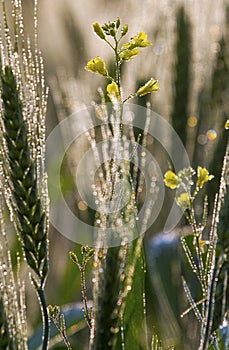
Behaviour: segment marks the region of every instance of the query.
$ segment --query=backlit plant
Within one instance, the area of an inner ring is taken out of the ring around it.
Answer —
[[[135,97],[141,97],[159,90],[158,81],[152,77],[127,97],[122,87],[121,67],[128,61],[135,59],[144,48],[152,46],[145,32],[141,31],[127,41],[128,25],[122,25],[119,18],[101,26],[97,21],[93,25],[94,32],[113,51],[115,73],[101,57],[97,56],[86,64],[86,70],[101,75],[107,81],[105,91],[99,90],[101,103],[93,103],[96,118],[107,123],[101,123],[98,134],[93,128],[85,133],[92,149],[97,169],[95,183],[92,189],[96,205],[94,225],[98,233],[93,244],[94,248],[81,246],[81,258],[74,251],[69,254],[80,276],[84,318],[82,322],[88,325],[90,333],[88,341],[90,350],[161,350],[167,347],[148,318],[152,312],[148,305],[150,297],[145,285],[147,269],[143,241],[143,234],[159,192],[156,175],[151,178],[151,189],[143,219],[142,230],[138,232],[138,214],[144,191],[144,176],[139,169],[144,170],[147,165],[144,152],[138,152],[139,146],[146,147],[150,113],[148,104],[143,130],[136,132],[134,127],[123,123],[124,103]],[[7,10],[8,2],[3,0],[2,5],[0,88],[1,97],[0,110],[0,195],[0,261],[0,349],[24,350],[28,348],[26,329],[26,312],[24,282],[13,271],[11,253],[8,247],[7,234],[8,213],[14,230],[17,234],[20,248],[17,254],[17,268],[20,269],[20,251],[30,271],[30,277],[37,294],[43,318],[43,329],[39,341],[43,350],[56,343],[54,337],[50,340],[50,325],[52,321],[68,349],[73,349],[69,339],[68,315],[56,305],[47,306],[44,292],[49,266],[49,202],[45,169],[45,118],[47,102],[47,91],[45,87],[43,61],[37,45],[37,1],[35,0],[34,22],[35,28],[34,51],[29,40],[25,39],[21,0],[12,0],[13,31],[9,24]],[[197,213],[196,206],[205,185],[214,178],[205,167],[198,166],[196,172],[191,166],[176,173],[170,169],[164,175],[164,184],[175,192],[175,201],[183,212],[189,226],[189,236],[181,232],[180,239],[186,259],[200,286],[200,299],[195,300],[188,280],[182,276],[183,287],[190,306],[181,316],[194,312],[199,324],[200,343],[199,350],[227,349],[229,345],[228,316],[229,303],[228,290],[229,233],[228,229],[229,205],[228,179],[229,167],[229,150],[227,146],[218,193],[215,200],[212,217],[208,216],[208,201],[206,197],[202,203],[203,213],[201,219]],[[92,260],[93,304],[88,300],[86,284],[86,268]],[[108,147],[103,147],[102,151],[105,161],[101,163],[96,144],[101,138]],[[174,349],[185,344],[171,345]],[[107,234],[107,228],[111,228],[112,235]],[[229,129],[228,120],[224,128]],[[131,150],[130,142],[136,146]]]

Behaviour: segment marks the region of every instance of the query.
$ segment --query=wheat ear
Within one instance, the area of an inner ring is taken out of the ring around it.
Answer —
[[[47,348],[49,333],[49,319],[44,294],[44,286],[48,271],[48,255],[47,218],[39,192],[36,168],[36,162],[31,155],[29,141],[27,124],[23,116],[22,103],[20,99],[15,77],[10,67],[6,66],[3,72],[1,72],[1,81],[3,116],[2,114],[3,122],[6,156],[4,160],[5,166],[4,165],[5,176],[8,180],[8,184],[10,188],[10,197],[11,207],[16,215],[14,215],[15,219],[15,224],[22,246],[24,255],[28,265],[37,275],[31,277],[37,292],[41,306],[44,324],[43,345],[43,349]]]

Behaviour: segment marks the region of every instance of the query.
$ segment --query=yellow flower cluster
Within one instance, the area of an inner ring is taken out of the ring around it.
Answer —
[[[122,101],[121,100],[120,92],[121,88],[121,72],[120,67],[123,62],[131,60],[141,52],[140,48],[144,48],[153,44],[147,40],[147,34],[144,32],[140,32],[129,40],[130,41],[120,46],[118,45],[121,39],[128,31],[128,25],[126,24],[122,27],[120,27],[120,18],[117,18],[115,21],[106,23],[104,25],[100,25],[97,21],[93,23],[93,28],[95,33],[100,39],[105,40],[108,44],[113,50],[115,54],[116,66],[116,71],[115,78],[111,75],[109,73],[104,60],[98,56],[90,60],[86,65],[85,69],[91,72],[99,74],[106,77],[109,81],[111,83],[107,85],[107,95],[112,103],[121,102],[125,102],[131,98],[138,96],[140,97],[155,91],[159,90],[158,82],[156,79],[152,78],[139,88],[137,92],[130,94],[127,98]],[[113,38],[113,42],[110,42],[109,38]]]
[[[177,203],[184,211],[187,209],[192,207],[192,204],[196,196],[199,191],[204,185],[206,183],[214,178],[214,176],[209,174],[209,171],[205,168],[198,166],[197,171],[197,175],[196,186],[195,190],[193,194],[191,194],[191,186],[193,185],[193,181],[192,177],[196,172],[190,167],[182,170],[176,175],[173,171],[169,170],[165,173],[164,177],[164,181],[166,186],[172,189],[176,189],[177,188],[182,187],[185,191],[179,195],[176,199]]]
[[[131,39],[129,43],[123,45],[122,48],[123,49],[128,49],[130,50],[139,47],[146,47],[151,45],[153,44],[149,41],[147,41],[147,34],[145,32],[141,32],[139,33]]]
[[[146,47],[151,45],[153,44],[149,41],[147,41],[147,34],[144,32],[140,32],[129,41],[131,42],[122,45],[120,54],[120,58],[125,61],[131,60],[135,56],[141,52],[142,51],[137,48],[141,47]]]

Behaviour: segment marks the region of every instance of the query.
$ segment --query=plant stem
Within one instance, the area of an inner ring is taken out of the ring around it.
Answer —
[[[87,323],[90,329],[92,326],[92,324],[90,314],[88,311],[87,297],[86,288],[85,271],[85,266],[81,266],[80,268],[81,278],[82,296],[84,307],[84,313]]]
[[[43,335],[42,340],[43,342],[41,350],[47,350],[48,348],[49,337],[50,327],[50,322],[49,315],[47,310],[47,306],[45,296],[43,287],[39,289],[37,289],[37,293],[40,304],[42,314],[43,322]]]
[[[70,343],[67,338],[65,331],[61,330],[61,329],[58,324],[59,323],[55,323],[56,326],[62,336],[65,343],[65,346],[66,344],[68,350],[72,350],[71,344]]]
[[[203,343],[201,348],[199,349],[203,350],[207,350],[209,345],[209,341],[211,332],[211,327],[213,319],[214,306],[216,285],[218,271],[217,267],[218,263],[218,258],[216,258],[216,260],[212,275],[210,288],[208,304],[206,319],[206,323],[204,328]]]
[[[116,38],[114,38],[115,40],[115,45],[116,43],[115,47],[114,52],[115,50],[116,67],[116,82],[118,86],[120,97],[121,95],[120,78],[120,58],[118,48],[118,42]]]

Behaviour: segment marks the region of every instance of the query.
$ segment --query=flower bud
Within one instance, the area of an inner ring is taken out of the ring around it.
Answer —
[[[120,25],[120,18],[118,17],[116,21],[116,29],[118,29]]]
[[[153,78],[151,78],[146,84],[138,89],[137,93],[138,97],[139,95],[140,97],[145,95],[154,91],[158,91],[159,90],[158,81]]]
[[[114,37],[115,37],[115,35],[116,33],[114,29],[112,29],[114,28],[110,29],[110,35]]]
[[[121,32],[121,36],[124,36],[128,31],[128,26],[129,25],[125,24],[122,29]]]
[[[103,31],[99,23],[98,22],[94,22],[93,25],[94,31],[103,41],[105,38],[105,36]]]

